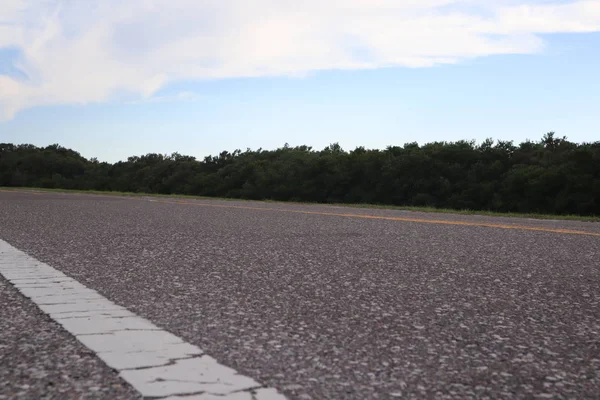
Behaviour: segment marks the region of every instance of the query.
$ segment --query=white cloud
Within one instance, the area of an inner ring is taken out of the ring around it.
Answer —
[[[129,101],[126,104],[134,105],[152,103],[180,102],[193,102],[198,100],[202,98],[199,94],[194,92],[188,91],[183,91],[175,94],[163,95],[157,95],[139,100]]]
[[[186,79],[207,79],[277,75],[302,75],[312,71],[328,69],[364,69],[391,66],[422,67],[459,62],[463,59],[498,54],[529,54],[542,51],[544,43],[539,34],[561,32],[591,32],[600,30],[600,0],[573,0],[566,3],[541,0],[477,0],[190,0],[1,0],[0,5],[0,47],[19,48],[21,56],[14,63],[28,78],[0,76],[0,118],[10,119],[20,110],[37,105],[101,102],[109,100],[118,93],[127,92],[148,98],[171,82]]]

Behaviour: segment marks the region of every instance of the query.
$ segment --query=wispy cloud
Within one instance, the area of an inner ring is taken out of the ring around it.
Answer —
[[[183,102],[192,102],[200,100],[203,97],[199,94],[194,92],[187,91],[183,91],[175,94],[163,95],[157,95],[127,102],[127,104],[136,105],[140,104],[155,103]]]
[[[369,69],[392,66],[423,67],[458,62],[462,59],[501,54],[530,54],[543,51],[544,41],[539,35],[545,33],[595,32],[600,30],[600,0],[588,0],[552,2],[541,0],[523,0],[520,4],[513,0],[253,0],[121,0],[85,1],[63,0],[1,0],[0,5],[0,48],[17,48],[21,56],[11,61],[21,74],[0,75],[0,118],[9,119],[22,109],[40,105],[103,102],[124,91],[147,99],[171,82],[180,80],[281,75],[300,75],[313,71],[329,69]]]

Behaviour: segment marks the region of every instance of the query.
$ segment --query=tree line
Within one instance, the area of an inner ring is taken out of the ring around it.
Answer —
[[[112,164],[82,157],[78,152],[56,145],[38,147],[28,144],[0,144],[0,186],[49,188],[195,195],[233,198],[330,203],[363,203],[389,205],[429,206],[442,208],[558,214],[600,215],[600,140],[593,143],[573,143],[550,132],[539,141],[526,141],[516,145],[511,141],[495,141],[489,139],[477,145],[474,141],[436,142],[425,144],[409,143],[402,146],[389,146],[384,150],[357,148],[347,152],[335,143],[319,151],[307,146],[286,146],[273,150],[225,151],[201,160],[176,153],[168,155],[150,153]]]

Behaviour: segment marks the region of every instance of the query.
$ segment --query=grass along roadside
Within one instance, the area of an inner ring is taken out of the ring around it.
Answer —
[[[548,214],[500,212],[479,210],[457,209],[443,209],[431,207],[385,205],[363,204],[329,203],[319,203],[265,200],[249,200],[245,199],[212,197],[188,195],[172,194],[158,194],[146,193],[102,191],[36,188],[8,187],[0,187],[0,191],[19,191],[61,193],[83,194],[112,196],[145,197],[170,198],[205,200],[238,201],[243,201],[284,204],[319,205],[326,205],[340,207],[368,209],[396,210],[433,213],[466,215],[474,215],[498,217],[528,218],[535,219],[567,220],[591,222],[600,222],[600,216],[557,215]]]

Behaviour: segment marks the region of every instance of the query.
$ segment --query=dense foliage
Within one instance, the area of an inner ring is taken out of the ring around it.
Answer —
[[[307,146],[293,147],[286,146],[273,151],[257,150],[226,152],[200,160],[176,153],[171,155],[151,154],[129,157],[127,161],[113,164],[86,159],[76,152],[56,145],[40,148],[30,145],[0,144],[0,186],[10,186],[139,192],[169,194],[185,194],[239,198],[285,200],[314,202],[361,203],[428,206],[462,209],[590,215],[600,215],[600,142],[577,144],[548,132],[539,143],[528,141],[515,146],[512,142],[487,140],[478,146],[473,142],[437,142],[420,146],[416,143],[390,147],[383,150],[367,150],[361,147],[348,152],[334,144],[318,152]]]

